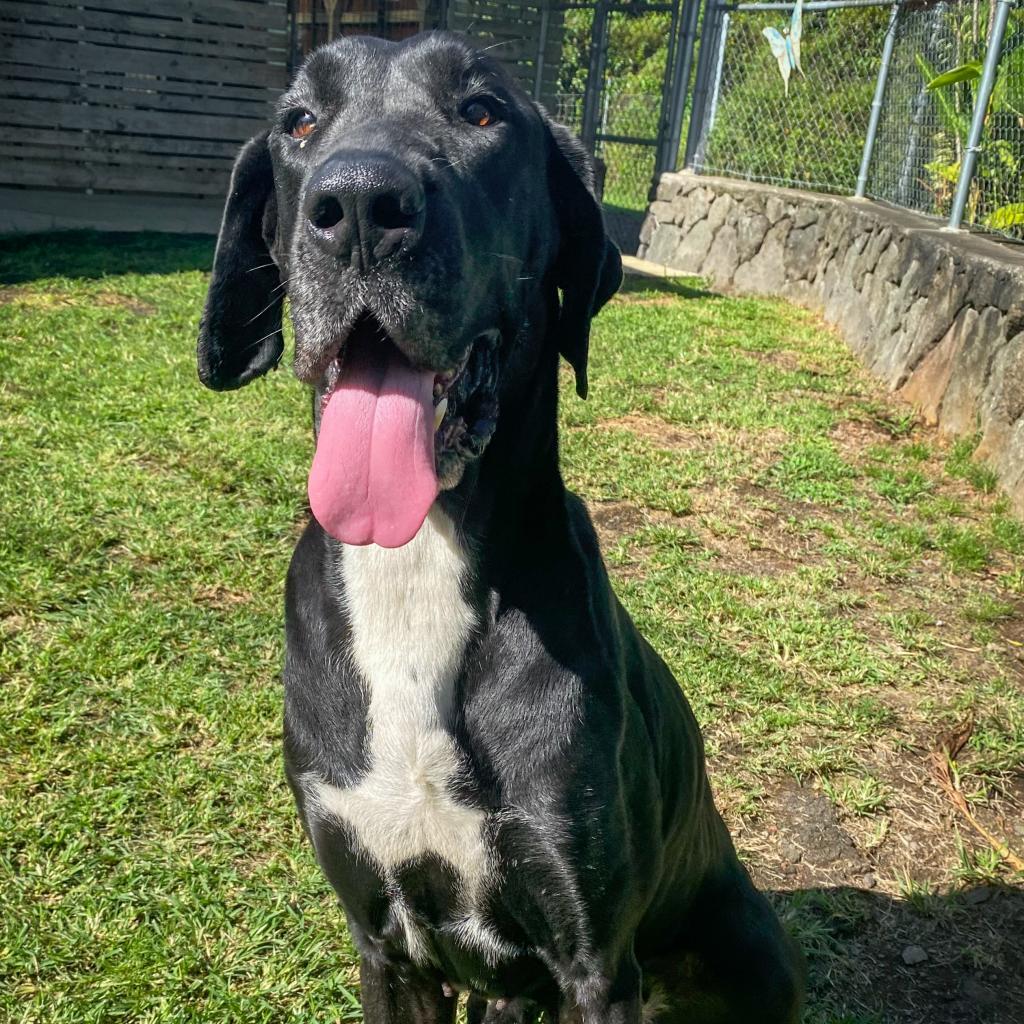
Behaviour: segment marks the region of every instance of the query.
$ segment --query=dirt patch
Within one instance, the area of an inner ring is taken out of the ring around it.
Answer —
[[[652,295],[641,292],[620,292],[616,297],[616,302],[626,305],[644,307],[671,307],[677,305],[677,298],[673,295]]]
[[[90,297],[89,301],[102,306],[108,307],[123,308],[138,316],[151,316],[156,314],[157,310],[155,306],[147,302],[142,301],[133,297],[114,292],[105,291]]]
[[[716,559],[716,566],[725,572],[747,575],[775,575],[820,562],[822,535],[812,524],[818,523],[825,526],[838,520],[838,513],[834,510],[804,502],[791,501],[757,483],[741,482],[733,487],[707,487],[695,494],[693,515],[687,521]]]
[[[13,638],[24,630],[29,624],[27,618],[17,613],[6,614],[0,615],[0,636],[5,636],[9,638]]]
[[[866,1019],[894,1024],[1016,1024],[1024,1018],[1024,989],[1021,979],[1022,958],[1020,940],[1024,923],[1024,894],[1012,889],[976,887],[945,896],[915,902],[839,887],[774,892],[775,903],[803,941],[810,971],[810,1020]],[[838,1011],[825,1017],[815,1011],[814,992],[827,988]],[[834,949],[842,949],[843,957],[831,955]]]
[[[614,544],[624,536],[634,532],[646,524],[650,519],[638,505],[624,501],[599,501],[587,503],[589,512],[603,549]]]
[[[767,351],[746,349],[745,354],[761,362],[787,372],[807,374],[813,376],[829,377],[834,375],[827,366],[811,360],[805,355],[790,350],[771,350]]]
[[[157,311],[156,307],[150,303],[113,291],[103,291],[88,295],[73,297],[61,291],[39,291],[27,286],[20,286],[0,288],[0,304],[17,305],[33,309],[50,309],[65,306],[75,307],[92,305],[125,309],[138,316],[153,316]]]
[[[808,1021],[838,1021],[842,1014],[894,1024],[1017,1024],[1024,1017],[1024,894],[1018,889],[975,884],[964,887],[922,883],[922,876],[948,877],[947,866],[934,858],[938,831],[945,832],[947,848],[955,848],[958,828],[922,771],[908,773],[879,845],[865,844],[861,820],[842,813],[817,787],[786,782],[766,794],[756,818],[730,824],[755,883],[769,893],[806,955],[810,972]]]
[[[843,419],[832,428],[829,436],[834,441],[841,452],[851,452],[860,457],[870,446],[883,442],[891,441],[892,437],[891,431],[880,421],[869,419]]]
[[[600,421],[599,426],[604,429],[623,429],[651,442],[657,447],[669,450],[691,450],[707,448],[713,441],[698,431],[687,430],[677,425],[670,424],[660,418],[633,413],[622,417]]]
[[[8,287],[0,289],[0,304],[9,305],[16,305],[33,309],[47,309],[62,306],[71,306],[76,305],[68,296],[58,292],[44,292],[36,291],[28,287]]]
[[[220,584],[198,587],[194,592],[194,596],[196,603],[210,607],[222,609],[231,608],[250,603],[253,599],[253,594],[243,591],[230,589]]]

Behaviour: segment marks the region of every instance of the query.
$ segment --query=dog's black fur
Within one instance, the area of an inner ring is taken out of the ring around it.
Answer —
[[[282,299],[287,290],[296,331],[296,373],[313,387],[315,423],[327,367],[360,318],[369,314],[414,366],[440,372],[456,366],[483,334],[501,332],[498,424],[480,458],[465,457],[435,506],[455,523],[470,570],[460,586],[477,622],[453,684],[454,701],[443,722],[463,766],[449,782],[453,801],[481,813],[490,869],[479,912],[506,952],[482,951],[449,927],[460,906],[460,881],[450,864],[431,853],[386,870],[360,849],[356,825],[316,813],[305,780],[310,772],[344,791],[369,773],[367,683],[347,656],[350,620],[339,567],[343,548],[311,521],[299,543],[288,576],[285,743],[287,772],[319,862],[340,897],[362,960],[362,997],[367,1024],[451,1024],[458,990],[470,990],[469,1021],[636,1023],[643,1019],[691,1024],[790,1024],[799,1018],[800,960],[740,864],[708,790],[700,731],[674,677],[637,631],[612,592],[587,512],[560,479],[556,432],[558,353],[571,362],[580,394],[586,395],[589,322],[622,278],[618,252],[605,236],[586,155],[572,137],[526,98],[499,66],[454,35],[428,34],[400,44],[349,38],[314,52],[281,103],[278,124],[243,147],[231,183],[199,343],[200,378],[213,389],[237,388],[276,365],[282,353]],[[369,162],[402,183],[396,236],[375,250],[361,220],[362,243],[326,250],[307,218],[316,195],[343,193]],[[288,133],[299,110],[313,111],[317,127],[304,146]],[[489,127],[467,124],[463,112],[475,97],[497,116]],[[414,920],[426,947],[414,956],[402,921]]]

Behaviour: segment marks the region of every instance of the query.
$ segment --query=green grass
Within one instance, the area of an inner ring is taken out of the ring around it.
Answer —
[[[212,251],[206,239],[76,236],[5,244],[0,259],[0,510],[0,901],[0,1019],[13,1022],[357,1020],[355,959],[340,916],[301,835],[280,766],[282,580],[301,521],[311,443],[302,388],[284,371],[235,394],[213,395],[196,382],[193,344]],[[795,779],[820,790],[876,862],[879,885],[892,899],[980,878],[1009,880],[1008,867],[965,830],[958,839],[933,794],[935,863],[928,878],[903,880],[893,859],[902,805],[921,792],[892,768],[919,764],[927,738],[974,712],[977,727],[957,766],[979,814],[1002,800],[1024,761],[1024,700],[1020,680],[1023,529],[960,445],[950,450],[877,389],[837,338],[809,314],[782,303],[711,296],[697,281],[631,282],[597,322],[592,345],[592,400],[580,403],[566,387],[562,413],[564,473],[593,507],[619,595],[682,681],[706,733],[714,787],[755,873],[771,886],[771,857],[742,837],[763,834],[778,790]],[[814,1022],[876,1019],[830,980],[863,911],[818,884],[780,904],[811,955]]]

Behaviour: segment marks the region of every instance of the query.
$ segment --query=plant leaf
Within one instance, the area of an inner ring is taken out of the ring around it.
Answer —
[[[998,208],[984,218],[984,225],[998,230],[1003,230],[1024,224],[1024,202],[1007,204]]]
[[[965,140],[968,133],[968,124],[967,117],[958,113],[947,95],[942,91],[937,91],[935,95],[947,131],[955,138]],[[935,72],[922,54],[918,53],[914,57],[926,84],[936,79]]]
[[[972,61],[941,73],[930,80],[927,85],[927,90],[932,91],[958,82],[978,80],[981,76],[982,68],[982,61]]]

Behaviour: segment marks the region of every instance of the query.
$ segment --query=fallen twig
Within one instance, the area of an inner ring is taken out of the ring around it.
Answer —
[[[990,832],[974,815],[953,777],[951,767],[973,732],[974,726],[973,715],[969,715],[958,727],[939,737],[938,747],[928,755],[932,772],[952,804],[971,825],[1014,870],[1024,873],[1024,860],[1013,852],[1004,842]]]

